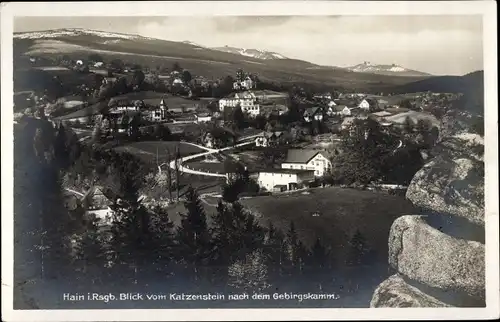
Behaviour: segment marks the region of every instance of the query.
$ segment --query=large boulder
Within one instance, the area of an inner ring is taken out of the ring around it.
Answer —
[[[400,273],[415,281],[446,292],[460,292],[473,298],[484,299],[485,295],[485,248],[483,243],[453,237],[443,233],[427,224],[423,216],[402,216],[393,223],[389,238],[389,264]]]
[[[417,172],[409,185],[406,196],[414,205],[438,214],[446,214],[464,217],[476,224],[484,226],[484,163],[482,159],[483,141],[475,134],[463,134],[442,142],[438,148],[440,154]]]
[[[379,285],[375,291],[369,306],[375,308],[379,308],[388,307],[393,308],[416,307],[448,307],[451,306],[421,291],[417,288],[405,282],[401,275],[395,274],[390,277]]]

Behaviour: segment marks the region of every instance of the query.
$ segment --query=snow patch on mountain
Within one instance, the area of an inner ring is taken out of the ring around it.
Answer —
[[[263,50],[253,49],[241,48],[226,46],[222,47],[217,47],[209,48],[213,50],[226,52],[254,58],[266,60],[267,59],[286,59],[288,58],[278,53]]]
[[[403,76],[426,76],[430,74],[405,68],[401,66],[395,64],[389,65],[383,65],[373,64],[369,62],[364,62],[364,63],[349,67],[346,68],[349,70],[355,72],[371,73],[380,74],[398,75]]]
[[[13,37],[19,39],[34,39],[53,38],[73,36],[91,35],[103,38],[114,38],[130,40],[139,39],[152,39],[146,37],[135,35],[117,33],[77,28],[65,28],[63,29],[52,30],[18,33],[14,33]]]
[[[206,48],[206,47],[191,41],[183,41],[184,44],[186,44],[201,48]]]

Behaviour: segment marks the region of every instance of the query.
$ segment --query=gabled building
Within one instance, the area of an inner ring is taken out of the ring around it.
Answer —
[[[303,187],[308,183],[314,180],[314,170],[307,170],[287,169],[283,168],[281,169],[274,169],[264,170],[259,172],[257,181],[260,187],[268,191],[276,192],[280,192],[299,189]]]
[[[351,109],[344,105],[335,105],[327,108],[327,113],[325,113],[329,116],[333,116],[337,115],[344,116],[351,116],[352,114]]]
[[[299,149],[290,149],[287,153],[287,157],[281,166],[284,169],[309,170],[313,170],[316,177],[324,176],[323,175],[331,171],[332,165],[331,161],[329,159],[329,155],[324,151],[319,150]]]
[[[203,113],[198,113],[194,114],[195,120],[195,122],[199,124],[200,123],[206,123],[212,121],[213,117],[210,113],[206,112],[201,112]]]
[[[255,139],[256,146],[261,147],[267,147],[276,145],[280,139],[284,137],[284,133],[279,131],[275,131],[277,132],[265,132],[261,135],[256,138]]]
[[[93,186],[85,193],[81,200],[81,204],[87,216],[95,216],[95,218],[107,223],[111,222],[113,218],[114,212],[111,208],[116,201],[116,197],[111,191],[104,188],[100,186]]]
[[[234,108],[240,106],[241,110],[245,113],[247,113],[251,116],[256,116],[260,114],[260,106],[258,100],[252,92],[246,91],[248,92],[236,93],[227,97],[219,100],[219,108],[222,113],[226,107]]]
[[[375,110],[378,106],[378,104],[377,100],[370,98],[365,98],[358,104],[358,108],[359,108],[366,111],[371,111]]]
[[[306,109],[304,112],[303,116],[305,121],[308,122],[312,122],[313,120],[318,121],[322,121],[323,119],[323,109],[320,107],[316,107],[318,106],[314,107],[311,107]]]

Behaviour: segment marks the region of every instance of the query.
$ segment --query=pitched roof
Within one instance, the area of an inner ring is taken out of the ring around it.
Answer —
[[[334,110],[338,112],[339,112],[343,110],[348,106],[345,105],[336,105],[332,107],[333,109]]]
[[[286,159],[283,163],[307,163],[319,153],[321,153],[324,157],[328,157],[325,151],[320,150],[302,149],[292,149],[288,150]]]
[[[314,107],[307,108],[304,112],[304,116],[307,115],[311,115],[311,116],[316,114],[319,111],[321,111],[321,107],[316,106]]]
[[[349,107],[353,107],[357,106],[356,102],[352,100],[344,99],[338,99],[334,102],[338,105],[343,105]]]

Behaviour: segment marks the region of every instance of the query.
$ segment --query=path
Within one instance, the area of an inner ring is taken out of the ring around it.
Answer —
[[[233,146],[227,147],[220,149],[211,149],[204,147],[203,148],[209,151],[183,157],[178,160],[178,164],[179,170],[182,173],[214,177],[220,177],[227,178],[226,174],[213,173],[202,171],[190,169],[183,166],[184,162],[204,156],[225,151],[239,147],[248,145],[255,144],[255,141],[248,141],[250,142],[245,142],[237,144]],[[172,160],[169,165],[171,169],[175,169],[176,165],[176,160]],[[197,146],[200,147],[202,146]]]
[[[82,197],[85,195],[82,193],[69,188],[65,188],[66,191],[79,195],[81,197]]]

